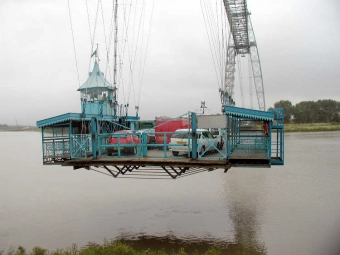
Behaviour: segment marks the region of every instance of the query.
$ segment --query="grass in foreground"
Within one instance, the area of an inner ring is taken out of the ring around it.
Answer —
[[[76,245],[64,250],[63,249],[59,249],[55,251],[49,251],[45,249],[38,247],[34,247],[31,252],[27,252],[23,247],[19,246],[17,250],[11,249],[6,253],[0,250],[0,255],[170,255],[188,255],[182,247],[177,251],[170,252],[170,253],[163,250],[154,251],[149,249],[141,251],[137,251],[130,246],[122,243],[108,242],[104,242],[103,246],[95,243],[90,243],[83,248],[78,249]],[[221,255],[222,253],[220,249],[216,247],[210,247],[203,255]],[[199,255],[200,253],[194,251],[193,255]]]

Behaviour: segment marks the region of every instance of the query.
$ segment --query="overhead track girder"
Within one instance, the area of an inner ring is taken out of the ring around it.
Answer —
[[[258,103],[259,110],[265,110],[265,99],[261,65],[257,45],[253,28],[247,7],[246,0],[224,0],[224,4],[227,14],[230,27],[230,31],[227,50],[227,60],[225,74],[225,81],[224,88],[221,92],[221,100],[223,105],[234,105],[235,103],[233,98],[234,94],[235,68],[237,54],[241,54],[243,57],[246,53],[250,55],[253,76]]]

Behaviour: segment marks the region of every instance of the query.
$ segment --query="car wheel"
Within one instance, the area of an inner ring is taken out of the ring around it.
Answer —
[[[203,157],[203,153],[205,152],[205,146],[203,145],[200,150],[200,153],[198,153],[202,156],[200,157]]]
[[[127,154],[134,155],[136,154],[135,151],[136,148],[135,147],[131,147],[133,148],[129,148],[127,151]]]
[[[179,154],[179,152],[177,151],[172,151],[173,156],[178,156]]]

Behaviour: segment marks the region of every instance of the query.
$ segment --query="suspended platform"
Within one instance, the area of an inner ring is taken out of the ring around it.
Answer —
[[[197,173],[219,169],[225,172],[232,167],[271,167],[271,165],[284,165],[283,109],[273,109],[267,112],[229,106],[224,108],[224,114],[214,115],[199,115],[190,112],[181,116],[168,120],[170,122],[180,118],[188,119],[189,127],[183,142],[171,142],[166,138],[171,136],[177,131],[165,132],[156,132],[157,128],[135,133],[139,142],[135,144],[110,143],[109,139],[114,136],[115,131],[123,129],[138,129],[139,118],[131,117],[124,117],[124,119],[115,119],[110,116],[89,115],[85,116],[80,114],[69,113],[36,122],[42,131],[43,165],[58,164],[64,166],[71,166],[75,169],[83,168],[100,172],[114,177],[133,178],[169,178],[174,179]],[[161,136],[163,143],[150,143],[147,138],[151,136]],[[180,149],[180,154],[173,152]],[[215,130],[215,136],[211,135]]]

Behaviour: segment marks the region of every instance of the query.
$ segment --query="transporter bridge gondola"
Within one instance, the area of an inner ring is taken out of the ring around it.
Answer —
[[[70,166],[74,169],[82,168],[95,171],[115,177],[130,178],[149,178],[153,179],[166,178],[174,179],[206,171],[221,169],[225,172],[232,167],[267,167],[284,164],[284,113],[282,108],[265,110],[265,103],[262,74],[256,42],[245,0],[223,1],[230,27],[224,87],[220,89],[222,108],[222,114],[208,115],[191,112],[163,121],[160,125],[165,125],[179,120],[187,126],[178,130],[168,130],[157,132],[157,126],[138,132],[141,121],[137,111],[136,116],[129,116],[117,102],[116,77],[113,86],[108,82],[99,67],[97,58],[94,63],[93,69],[85,83],[79,87],[81,107],[81,113],[68,113],[38,121],[36,126],[41,127],[43,164],[48,165],[58,164],[64,166]],[[247,54],[251,55],[255,86],[259,110],[235,106],[233,89],[234,85],[235,61],[238,54],[243,56]],[[148,138],[156,136],[162,138],[159,143],[151,142],[156,140]],[[115,11],[115,20],[117,20],[117,11]],[[121,130],[133,130],[128,133]]]

